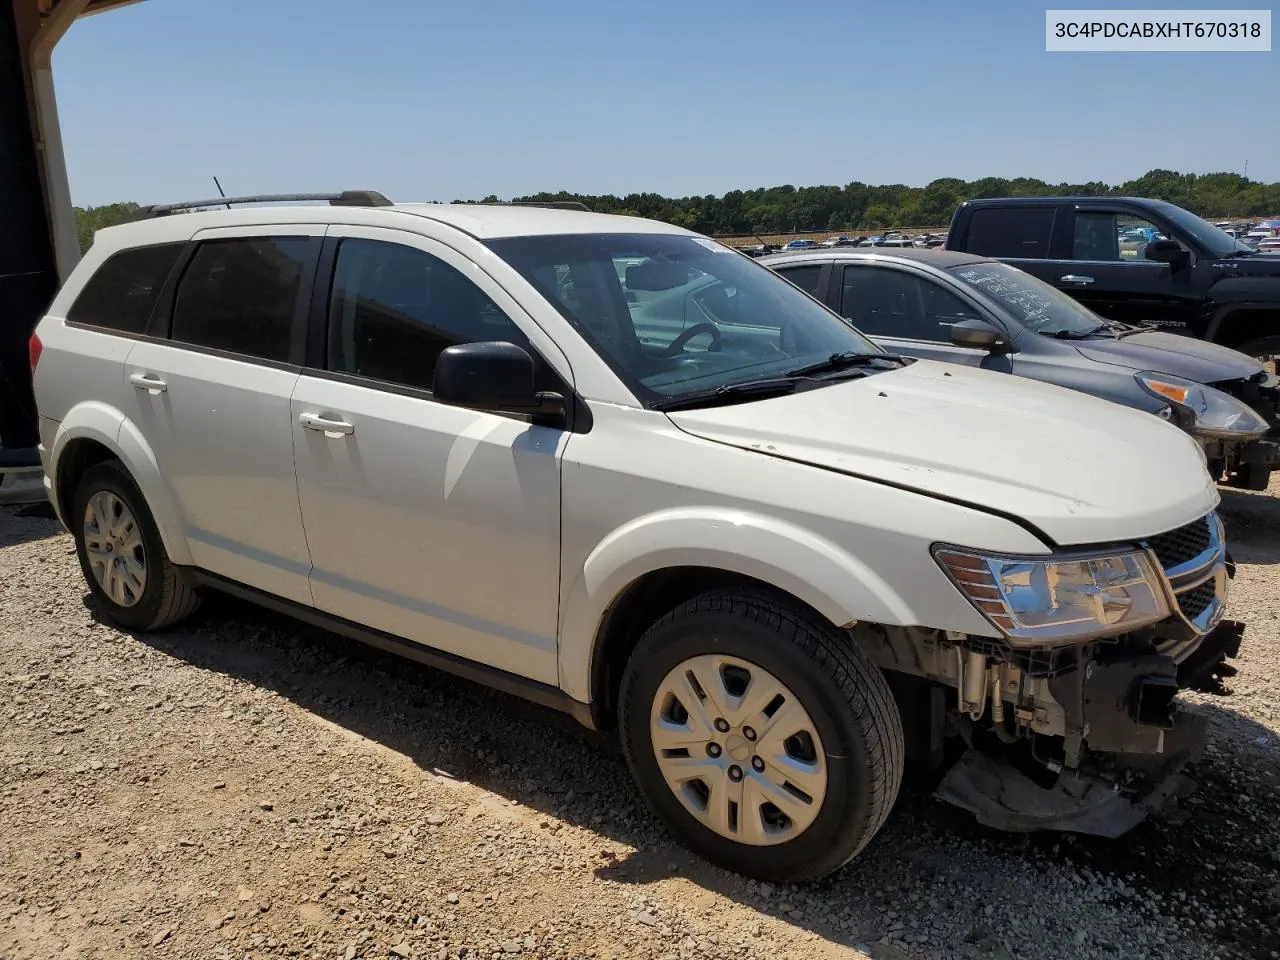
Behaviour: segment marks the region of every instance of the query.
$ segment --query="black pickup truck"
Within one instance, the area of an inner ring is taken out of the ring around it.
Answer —
[[[1153,326],[1230,347],[1260,359],[1272,374],[1280,357],[1280,255],[1257,252],[1191,212],[1164,201],[1122,197],[1031,197],[971,200],[961,204],[952,217],[946,248],[1003,260],[1054,285],[1100,315],[1123,323]]]

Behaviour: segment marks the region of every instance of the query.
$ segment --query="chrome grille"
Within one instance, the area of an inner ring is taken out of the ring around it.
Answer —
[[[1197,620],[1217,597],[1217,588],[1213,579],[1177,596],[1179,608],[1185,618],[1191,621]]]
[[[1195,559],[1210,547],[1212,538],[1210,523],[1212,514],[1165,533],[1148,539],[1148,545],[1155,553],[1165,571],[1171,571]]]
[[[1176,529],[1147,539],[1145,545],[1159,561],[1182,620],[1200,637],[1212,629],[1224,616],[1227,591],[1226,556],[1223,527],[1216,513],[1212,512],[1199,519]]]

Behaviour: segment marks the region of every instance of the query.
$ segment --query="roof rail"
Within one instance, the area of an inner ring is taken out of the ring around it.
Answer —
[[[589,207],[579,201],[511,201],[509,205],[519,206],[548,208],[555,209],[572,210],[582,212],[591,212]]]
[[[328,201],[331,206],[352,206],[375,207],[391,206],[392,202],[381,193],[365,190],[350,190],[337,193],[290,194],[272,194],[232,197],[223,197],[194,201],[188,201],[140,207],[129,220],[139,220],[168,215],[179,211],[254,203],[272,203],[306,201]]]

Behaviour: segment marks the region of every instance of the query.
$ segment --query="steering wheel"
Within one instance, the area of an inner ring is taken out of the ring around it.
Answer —
[[[715,324],[708,322],[699,322],[681,332],[671,343],[661,355],[665,358],[673,358],[679,355],[690,340],[703,333],[711,333],[713,340],[708,350],[717,350],[722,342],[722,335],[719,329]]]

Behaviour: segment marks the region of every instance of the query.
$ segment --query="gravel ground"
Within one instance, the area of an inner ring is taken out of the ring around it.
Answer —
[[[718,871],[678,848],[636,800],[615,744],[538,708],[225,599],[212,602],[183,629],[150,636],[126,635],[94,619],[69,539],[40,506],[0,508],[0,958],[264,958],[789,958],[1280,958],[1280,591],[1280,486],[1268,494],[1223,493],[1238,570],[1231,615],[1250,624],[1233,696],[1193,698],[1213,718],[1211,751],[1193,773],[1201,788],[1172,817],[1113,841],[1059,835],[1009,836],[981,828],[912,781],[880,836],[853,865],[818,885],[771,888]]]

